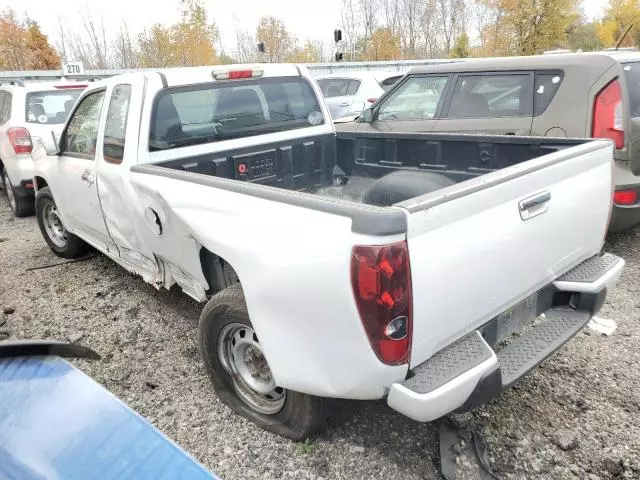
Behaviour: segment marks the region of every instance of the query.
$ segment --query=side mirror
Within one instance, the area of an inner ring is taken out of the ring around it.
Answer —
[[[43,145],[47,156],[60,156],[60,139],[56,135],[54,131],[51,131],[51,138],[49,141],[43,140]]]
[[[357,121],[360,123],[373,123],[374,116],[373,109],[374,108],[368,107],[363,110],[361,115],[359,116]]]

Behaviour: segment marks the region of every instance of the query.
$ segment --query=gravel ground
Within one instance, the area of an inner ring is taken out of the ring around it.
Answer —
[[[0,338],[44,338],[73,341],[91,346],[104,356],[98,362],[76,361],[76,365],[129,404],[224,480],[253,478],[338,479],[439,479],[437,424],[418,424],[388,409],[383,402],[336,402],[329,430],[311,441],[297,444],[265,432],[232,413],[214,395],[200,361],[196,341],[196,326],[201,306],[179,291],[158,291],[99,254],[80,262],[35,270],[26,269],[63,263],[47,249],[34,217],[14,220],[0,191]],[[514,388],[488,406],[456,420],[464,435],[472,431],[484,432],[493,469],[499,478],[563,479],[640,478],[640,350],[637,343],[640,337],[640,229],[609,239],[608,250],[624,257],[628,265],[618,289],[610,296],[600,316],[616,320],[620,326],[610,338],[586,330]]]

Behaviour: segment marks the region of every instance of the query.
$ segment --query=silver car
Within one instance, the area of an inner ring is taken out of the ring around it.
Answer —
[[[362,73],[332,74],[316,78],[334,120],[359,115],[363,109],[371,105],[404,74],[397,72],[383,72],[379,73],[369,72],[360,72]]]

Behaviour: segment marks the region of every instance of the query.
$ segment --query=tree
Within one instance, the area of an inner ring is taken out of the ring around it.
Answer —
[[[390,29],[386,27],[378,27],[373,31],[368,43],[365,54],[365,60],[379,61],[399,59],[401,54],[400,49],[400,38],[393,35]]]
[[[640,33],[640,1],[636,0],[611,0],[603,18],[601,22],[597,25],[596,32],[598,39],[604,47],[610,47],[615,46],[621,40],[623,35],[628,28],[632,26],[631,30],[622,41],[621,46],[633,46],[638,44]]]
[[[442,30],[445,52],[449,52],[452,46],[452,43],[463,23],[463,14],[465,6],[463,0],[436,0],[439,16],[439,20]]]
[[[170,29],[158,24],[151,26],[149,31],[144,31],[138,36],[139,60],[140,66],[144,68],[159,67],[170,67],[176,65],[175,47],[173,43],[172,33]]]
[[[180,66],[194,66],[209,65],[217,63],[217,58],[215,48],[215,43],[218,37],[218,32],[214,22],[209,22],[206,9],[200,0],[181,0],[182,9],[182,20],[172,28],[172,37],[175,47],[176,63]]]
[[[285,61],[285,58],[291,53],[293,40],[286,27],[283,21],[271,16],[266,16],[261,18],[256,30],[256,37],[259,42],[264,42],[267,57],[270,62],[279,63]]]
[[[129,33],[129,31],[126,23],[123,23],[117,36],[114,45],[114,64],[122,68],[136,68],[140,63],[138,47],[134,42]]]
[[[465,58],[470,56],[470,48],[469,37],[464,31],[456,40],[455,45],[450,54],[450,58]]]
[[[295,47],[286,57],[285,61],[291,63],[315,63],[321,61],[321,53],[317,45],[308,39],[302,48]]]
[[[577,26],[580,20],[578,0],[532,0],[525,2],[517,0],[477,0],[484,6],[485,12],[495,21],[482,29],[480,34],[496,55],[533,55],[566,43],[568,33]]]
[[[6,10],[0,16],[0,68],[12,70],[40,70],[57,69],[61,67],[60,57],[49,43],[47,38],[41,31],[38,24],[27,17],[20,21],[12,10]]]
[[[592,51],[602,49],[603,45],[597,35],[598,23],[594,22],[584,23],[578,25],[568,33],[567,40],[567,45],[571,50]]]
[[[179,22],[171,26],[155,25],[148,31],[143,31],[138,38],[139,53],[140,57],[139,62],[142,67],[165,67],[210,65],[218,63],[215,46],[218,35],[217,29],[214,23],[209,21],[206,9],[199,0],[181,0],[182,9],[182,17]]]

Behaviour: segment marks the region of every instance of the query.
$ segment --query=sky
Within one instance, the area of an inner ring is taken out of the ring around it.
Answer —
[[[41,28],[53,45],[60,38],[59,16],[68,30],[82,31],[81,12],[91,11],[94,19],[103,18],[107,37],[114,38],[124,20],[132,34],[136,34],[156,23],[171,24],[179,20],[179,0],[36,0],[2,0],[0,8],[8,7],[20,14],[26,13],[40,24]],[[242,28],[254,32],[260,16],[271,15],[282,19],[291,33],[303,41],[308,38],[315,40],[323,40],[330,43],[333,39],[333,30],[339,25],[342,0],[229,0],[225,1],[203,0],[211,18],[214,19],[220,31],[223,50],[232,51],[235,47],[235,28],[234,17],[238,19]],[[608,0],[584,0],[583,7],[586,15],[591,19],[600,16]]]

